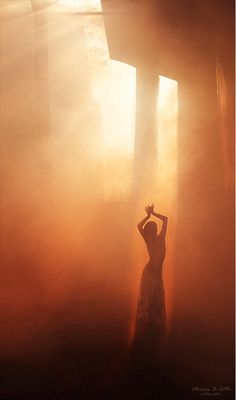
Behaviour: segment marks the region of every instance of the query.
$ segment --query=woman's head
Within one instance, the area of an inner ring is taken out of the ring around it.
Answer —
[[[145,224],[144,229],[144,231],[147,236],[152,237],[156,236],[157,234],[157,224],[153,221],[149,221]]]

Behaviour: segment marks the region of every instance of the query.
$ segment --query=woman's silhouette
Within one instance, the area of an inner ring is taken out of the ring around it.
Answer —
[[[162,275],[162,268],[166,252],[165,243],[165,239],[167,228],[167,224],[168,218],[155,212],[153,204],[145,208],[147,215],[137,226],[146,243],[147,248],[149,255],[149,260],[142,273],[138,300],[135,335],[133,345],[133,351],[136,356],[141,356],[142,361],[147,360],[156,359],[161,350],[165,333],[165,322],[166,318],[164,289]],[[153,221],[148,221],[152,215],[162,220],[162,228],[160,234],[157,233],[157,224]]]

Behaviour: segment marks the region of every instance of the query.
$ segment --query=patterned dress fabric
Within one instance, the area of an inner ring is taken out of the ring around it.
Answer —
[[[165,256],[165,239],[160,235],[153,238],[143,237],[146,243],[150,258],[142,273],[140,285],[137,310],[135,336],[133,344],[133,350],[146,358],[155,357],[160,349],[162,345],[165,334],[166,311],[165,308],[165,296],[162,275],[162,268]]]

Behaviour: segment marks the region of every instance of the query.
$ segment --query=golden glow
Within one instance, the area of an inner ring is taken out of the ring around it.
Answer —
[[[156,114],[156,155],[155,178],[156,184],[153,192],[155,196],[147,201],[154,202],[157,210],[162,213],[168,216],[168,226],[166,243],[167,249],[163,272],[165,291],[167,315],[167,326],[170,327],[172,314],[173,270],[175,251],[175,229],[177,209],[177,180],[178,166],[177,159],[178,153],[177,145],[178,123],[178,85],[177,81],[166,78],[168,77],[159,76],[159,89],[157,93],[158,98]],[[134,333],[135,316],[137,303],[137,297],[142,270],[149,259],[142,241],[138,235],[134,235],[132,246],[132,258],[133,274],[132,278],[133,296],[132,303],[133,317],[130,321],[130,338],[132,338]],[[138,205],[135,211],[135,220],[138,221],[145,215],[144,210],[145,205],[143,199],[139,199]],[[161,223],[155,219],[158,225],[158,229],[161,230]]]
[[[70,26],[61,27],[60,35],[76,38],[77,32],[81,32],[77,43],[73,40],[64,50],[63,56],[68,58],[65,62],[74,69],[69,72],[73,80],[73,106],[68,110],[61,110],[70,119],[69,126],[65,117],[63,121],[57,121],[61,128],[54,128],[58,135],[60,131],[63,136],[70,137],[72,142],[77,143],[76,133],[71,132],[72,125],[76,128],[80,118],[75,105],[80,102],[81,92],[79,88],[79,75],[86,73],[90,82],[91,92],[94,106],[97,110],[101,126],[101,132],[86,132],[89,149],[91,158],[100,163],[100,171],[102,171],[103,200],[124,200],[130,197],[132,185],[132,174],[134,151],[135,125],[136,83],[136,69],[130,65],[118,62],[110,59],[103,19],[102,15],[84,15],[79,17],[75,15],[74,22],[70,22]],[[175,203],[177,156],[177,109],[178,105],[177,94],[177,82],[161,76],[159,82],[158,107],[156,116],[157,136],[156,142],[157,146],[156,179],[157,186],[155,190],[158,204],[169,211]],[[83,12],[90,11],[101,11],[101,2],[97,0],[84,1],[80,0],[60,0],[59,5],[71,7],[75,10]],[[74,168],[78,168],[71,157],[65,168],[69,168],[71,176],[78,175]],[[68,70],[65,69],[58,79],[66,83]],[[59,71],[60,59],[55,63],[55,70]],[[73,145],[73,153],[76,159],[76,149]],[[94,134],[97,134],[99,139],[94,141]],[[75,59],[75,54],[80,54],[80,58]],[[52,45],[52,53],[56,45]],[[64,86],[63,91],[69,90]],[[78,70],[75,69],[78,63]]]
[[[99,0],[59,0],[59,4],[66,6],[71,7],[76,10],[81,12],[92,11],[101,11],[101,1]]]
[[[104,200],[114,200],[127,199],[129,195],[132,184],[132,164],[134,148],[135,92],[136,76],[135,67],[116,61],[110,59],[107,43],[105,29],[102,16],[85,16],[81,17],[79,22],[84,34],[83,40],[85,55],[87,59],[86,72],[88,72],[91,86],[91,92],[94,106],[98,109],[101,126],[101,137],[95,148],[92,139],[89,143],[91,154],[97,161],[101,163],[102,175],[103,196]],[[74,1],[73,4],[68,1],[63,1],[64,5],[77,5],[81,11],[86,11],[90,10],[92,6],[98,10],[100,2],[84,1]],[[76,126],[77,113],[73,113],[73,122]]]
[[[28,383],[28,365],[43,365],[49,353],[60,362],[64,356],[69,375],[60,384],[60,388],[78,387],[78,374],[87,381],[95,375],[97,359],[105,369],[99,376],[102,380],[122,375],[122,361],[117,363],[110,350],[115,348],[124,361],[127,355],[123,346],[128,324],[133,324],[137,306],[138,288],[142,271],[148,260],[145,244],[135,225],[145,216],[143,198],[124,201],[129,197],[133,156],[135,104],[135,68],[110,60],[103,23],[100,15],[86,16],[70,9],[69,0],[62,5],[57,1],[40,0],[34,3],[29,0],[0,0],[0,35],[1,114],[0,119],[1,137],[1,262],[3,273],[0,308],[4,331],[0,346],[0,351],[8,365],[13,365],[13,375],[17,376],[20,363],[26,368],[10,387],[11,369],[5,387],[7,399],[18,392],[37,391],[36,379]],[[224,174],[229,191],[231,187],[233,137],[231,133],[231,92],[221,70],[217,72],[220,139],[216,121],[213,64],[206,69],[206,56],[199,57],[198,48],[189,53],[190,65],[197,61],[198,74],[190,67],[186,77],[182,73],[180,155],[177,148],[177,118],[178,114],[177,83],[160,76],[159,99],[156,115],[158,158],[156,162],[156,189],[147,201],[154,202],[158,211],[169,216],[166,245],[167,249],[163,272],[166,296],[167,318],[171,319],[172,293],[175,304],[175,324],[173,334],[183,331],[191,333],[192,328],[199,327],[195,339],[203,329],[211,339],[215,334],[224,343],[228,341],[231,325],[229,307],[231,303],[232,225],[231,198],[222,188]],[[142,47],[147,50],[147,64],[155,41],[148,40],[156,31],[151,29],[143,36]],[[180,207],[178,227],[175,223],[177,172]],[[179,39],[176,54],[178,59],[181,45],[184,53],[187,41]],[[91,363],[79,363],[82,354],[91,355]],[[223,60],[229,82],[230,60]],[[141,27],[136,21],[129,26],[133,33]],[[151,13],[143,17],[151,24],[156,20]],[[207,348],[209,339],[205,340],[195,348]],[[217,338],[211,349],[213,354],[220,344]],[[171,36],[176,37],[176,26],[171,27]],[[61,379],[66,368],[57,368]],[[74,348],[76,357],[70,362],[70,354]],[[200,371],[199,356],[196,360],[196,370]],[[211,300],[205,313],[207,296]],[[179,241],[175,252],[174,237]],[[161,36],[166,34],[164,21]],[[93,350],[99,351],[94,361]],[[42,381],[49,382],[44,372]],[[179,62],[176,73],[182,71]],[[192,347],[190,339],[185,349]],[[177,157],[181,158],[178,172]],[[119,42],[119,28],[115,39]],[[147,175],[147,186],[152,186]],[[104,345],[108,349],[103,357]],[[202,376],[208,376],[203,368]],[[119,202],[107,201],[116,198]]]
[[[178,108],[178,83],[175,81],[162,76],[160,76],[159,93],[157,119],[157,128],[158,139],[157,143],[158,147],[158,189],[158,201],[164,204],[167,209],[167,212],[172,210],[176,203],[177,177],[177,130]]]
[[[54,171],[54,181],[63,205],[62,194],[75,203],[91,197],[96,200],[129,200],[132,184],[132,172],[134,153],[136,90],[136,68],[110,59],[102,16],[84,16],[70,19],[70,25],[65,25],[59,21],[57,26],[53,25],[49,31],[51,60],[50,65],[52,79],[51,84],[51,101],[53,141]],[[172,268],[174,255],[174,233],[176,213],[177,165],[177,129],[178,107],[178,85],[176,81],[160,76],[158,89],[158,73],[157,75],[157,88],[158,104],[156,114],[156,140],[158,156],[156,162],[155,172],[156,185],[154,198],[150,199],[157,206],[157,210],[169,216],[169,224],[167,242],[168,249],[165,262],[164,277],[166,290],[167,318],[171,319]],[[133,315],[129,323],[133,324],[136,310],[138,287],[142,270],[146,262],[146,253],[142,242],[134,229],[132,239],[130,268],[132,277]],[[143,199],[139,199],[139,208],[132,210],[135,225],[144,213]],[[98,197],[93,181],[89,178],[90,174],[95,176],[95,184],[99,183],[103,197]],[[79,40],[75,40],[77,33],[80,32]],[[90,160],[89,167],[86,159]],[[92,116],[94,111],[94,121]]]
[[[0,1],[0,12],[1,16],[8,16],[21,15],[25,13],[29,12],[33,9],[31,7],[31,3],[29,0],[13,1],[15,0],[11,1]]]
[[[158,120],[157,124],[158,128],[158,167],[157,190],[157,206],[167,214],[169,218],[167,241],[167,250],[165,261],[164,275],[167,312],[167,323],[170,324],[172,311],[173,277],[173,272],[172,268],[175,260],[175,228],[177,213],[177,197],[178,151],[177,145],[178,125],[178,84],[176,81],[160,76],[159,87],[159,92],[158,111],[157,116]]]
[[[107,64],[101,67],[100,72],[94,80],[94,98],[99,105],[101,114],[103,145],[103,153],[104,195],[105,200],[112,199],[126,199],[130,193],[132,174],[132,164],[134,148],[134,139],[135,93],[135,76],[136,78],[135,68],[119,62],[110,60]]]

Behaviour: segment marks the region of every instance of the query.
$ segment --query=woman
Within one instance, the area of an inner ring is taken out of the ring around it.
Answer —
[[[155,358],[160,352],[165,334],[165,322],[166,318],[165,305],[165,298],[162,274],[162,269],[166,251],[165,244],[165,239],[167,228],[167,224],[168,218],[155,212],[153,204],[145,208],[147,215],[137,226],[146,244],[149,255],[149,260],[142,273],[138,302],[136,322],[136,327],[133,350],[137,353],[142,354],[145,359]],[[151,216],[159,218],[162,222],[162,228],[159,236],[157,230],[157,224],[153,221],[148,221]]]

